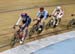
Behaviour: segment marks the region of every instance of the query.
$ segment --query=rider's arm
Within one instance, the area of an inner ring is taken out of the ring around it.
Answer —
[[[47,10],[44,14],[44,17],[41,22],[45,22],[46,18],[47,19],[48,12]]]
[[[61,8],[61,14],[63,17],[64,13],[64,12]]]
[[[56,11],[56,9],[54,9],[51,15],[54,15]]]
[[[36,15],[37,17],[38,19],[40,15],[40,11],[38,11]]]
[[[46,19],[48,14],[48,11],[45,11],[44,15],[44,19]]]
[[[59,15],[60,13],[59,18],[63,17],[64,13],[63,9],[62,11],[61,9],[60,11]]]
[[[22,19],[21,16],[16,23],[16,25],[18,25]]]

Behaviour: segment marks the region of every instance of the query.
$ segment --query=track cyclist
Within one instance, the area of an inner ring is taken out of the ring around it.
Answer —
[[[20,37],[22,35],[20,42],[21,45],[24,41],[25,39],[25,38],[28,34],[28,28],[31,22],[31,17],[26,13],[22,13],[19,18],[17,22],[16,21],[16,25],[19,25],[20,21],[21,22],[20,26],[18,27],[20,27],[19,32],[20,30]]]
[[[44,27],[42,26],[45,21],[48,17],[49,15],[47,10],[45,9],[43,8],[45,7],[40,7],[38,12],[37,13],[37,20],[36,25],[39,23],[41,26],[42,29]]]
[[[61,20],[62,16],[63,18],[64,12],[61,7],[62,6],[57,6],[52,13],[51,16],[53,16],[54,23],[52,24],[55,25],[54,27],[58,25],[59,23],[60,25]]]

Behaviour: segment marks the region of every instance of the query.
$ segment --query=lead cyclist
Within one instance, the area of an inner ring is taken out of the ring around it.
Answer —
[[[26,13],[21,13],[21,14],[17,22],[16,21],[16,25],[19,25],[20,24],[20,29],[19,27],[20,35],[21,37],[22,35],[21,41],[20,39],[20,44],[22,44],[24,42],[25,38],[28,34],[28,28],[31,22],[31,17]],[[21,22],[21,24],[19,23]]]

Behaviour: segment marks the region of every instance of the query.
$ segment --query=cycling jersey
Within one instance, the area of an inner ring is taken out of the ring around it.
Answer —
[[[63,10],[61,9],[58,11],[55,9],[52,14],[53,15],[57,18],[62,18],[62,17],[64,14]]]
[[[37,16],[39,18],[44,18],[44,19],[48,18],[48,12],[49,11],[45,10],[42,12],[38,11]]]

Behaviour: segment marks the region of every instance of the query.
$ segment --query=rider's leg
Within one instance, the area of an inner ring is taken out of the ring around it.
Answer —
[[[24,26],[24,22],[23,20],[19,26],[19,28],[17,32],[21,33],[19,35],[20,40],[22,37],[22,33],[23,35],[22,27]]]
[[[28,35],[28,28],[31,22],[31,18],[28,22],[26,22],[22,28],[23,34],[21,35],[23,35],[21,40],[22,40],[23,43],[25,39]]]
[[[41,23],[41,19],[42,20],[44,16],[42,15],[37,19],[37,23],[35,24],[39,24],[40,21]]]
[[[23,24],[20,29],[20,39],[22,39],[23,35],[24,25],[26,24]]]
[[[24,43],[23,42],[22,38],[23,39],[24,28],[25,24],[23,24],[20,29],[20,38],[21,36],[20,40],[20,44]]]
[[[43,26],[43,25],[40,21],[39,26],[39,30],[42,30]]]
[[[57,20],[58,21],[56,17],[53,17],[53,28],[55,28],[57,24]]]
[[[25,39],[27,35],[28,37],[28,27],[25,27],[24,32],[23,30],[23,34],[22,41],[26,40]]]
[[[23,26],[21,29],[20,36],[21,36],[20,43],[21,44],[25,43],[24,42],[24,41],[25,29]]]
[[[53,25],[55,25],[56,21],[55,17],[53,17]]]
[[[41,20],[40,18],[39,18],[36,23],[35,26],[36,27],[35,29],[37,32],[38,28],[38,25]]]
[[[57,21],[57,25],[59,25],[61,21],[61,18],[58,18]]]
[[[37,25],[38,25],[40,21],[40,18],[38,18],[36,23],[34,24]]]
[[[56,18],[55,21],[55,25],[57,26],[59,22],[58,18]]]
[[[39,30],[43,30],[45,22],[46,19],[42,18],[44,19],[41,19],[39,23],[39,28],[40,26]]]

